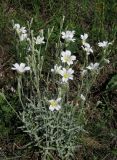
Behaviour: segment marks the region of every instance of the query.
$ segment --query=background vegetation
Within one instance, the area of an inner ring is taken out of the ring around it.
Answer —
[[[12,20],[25,26],[26,22],[30,20],[33,16],[34,19],[33,28],[38,33],[40,29],[55,26],[53,37],[51,38],[50,51],[55,49],[52,44],[56,40],[56,36],[59,31],[60,22],[64,14],[65,20],[64,29],[67,25],[67,27],[76,31],[76,35],[79,40],[74,47],[76,52],[80,53],[81,48],[79,48],[80,42],[80,34],[85,33],[89,33],[89,40],[93,46],[95,44],[99,41],[106,40],[110,41],[114,40],[114,44],[111,49],[110,64],[107,65],[99,76],[95,85],[93,86],[91,94],[92,96],[91,100],[91,104],[87,110],[87,129],[89,133],[88,135],[84,135],[82,138],[83,147],[80,148],[80,152],[76,153],[76,159],[81,160],[117,160],[117,54],[116,56],[117,48],[117,17],[116,19],[117,11],[117,0],[57,0],[59,1],[51,0],[1,0],[0,3],[0,86],[1,92],[4,91],[7,96],[7,98],[16,110],[20,111],[20,107],[17,100],[17,96],[16,94],[12,100],[11,97],[15,91],[16,83],[15,77],[11,69],[11,64],[15,62],[16,56],[16,50],[14,46],[14,34],[12,28]],[[25,146],[28,142],[28,136],[22,132],[18,128],[21,124],[14,113],[9,107],[2,97],[0,97],[0,159],[17,159],[21,160],[32,159],[36,160],[38,156],[37,149]],[[98,59],[97,53],[100,52],[98,48],[95,52],[95,57]],[[98,102],[102,102],[98,105],[94,105]],[[82,56],[77,57],[82,59]],[[80,68],[77,66],[77,70]]]

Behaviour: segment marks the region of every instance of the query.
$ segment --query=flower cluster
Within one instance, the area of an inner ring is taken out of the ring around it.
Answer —
[[[83,50],[86,52],[86,55],[90,55],[90,53],[93,53],[93,50],[89,43],[86,42],[87,38],[88,38],[88,34],[84,33],[84,35],[81,35],[82,45]],[[81,71],[81,75],[82,77],[86,75],[88,71],[87,70],[87,69],[93,71],[97,71],[99,66],[99,63],[90,63],[89,66],[87,66],[84,70],[82,67]]]
[[[62,51],[61,54],[60,60],[61,60],[62,65],[59,66],[58,64],[55,65],[53,69],[51,69],[51,72],[55,72],[53,73],[58,74],[62,76],[62,82],[64,83],[68,83],[68,80],[73,80],[73,76],[74,70],[70,67],[76,59],[76,56],[72,55],[71,51],[69,50],[64,50],[66,51]],[[60,33],[62,34],[62,37],[65,41],[67,43],[71,41],[73,42],[75,41],[74,37],[75,31],[68,31]],[[56,110],[58,110],[62,107],[58,104],[59,100],[58,102],[59,99],[55,100],[50,100],[49,103],[50,101],[50,106],[49,108],[51,111]]]
[[[28,34],[26,28],[27,27],[21,27],[20,24],[14,24],[13,29],[15,29],[19,37],[19,40],[22,41],[27,40],[28,41],[29,40],[30,42],[30,37],[29,39]],[[38,35],[38,36],[33,38],[35,43],[35,44],[39,45],[37,44],[44,44],[45,43],[43,35],[43,31],[44,30],[40,31],[40,35]],[[29,49],[28,51],[30,51]]]
[[[74,63],[72,62],[76,60],[76,56],[72,55],[71,51],[70,50],[66,50],[61,52],[61,58],[60,56],[61,61],[66,67],[58,66],[57,63],[54,67],[54,69],[51,69],[51,71],[59,74],[62,76],[62,82],[63,82],[67,83],[69,79],[73,80],[73,76],[74,70],[73,71],[71,67],[70,69],[70,65],[71,65]],[[62,34],[62,38],[66,40],[66,42],[70,42],[70,41],[74,42],[75,41],[74,37],[75,31],[68,31],[60,33]]]
[[[19,37],[19,40],[22,41],[27,40],[27,42],[31,41],[31,40],[28,36],[28,34],[26,28],[27,27],[21,27],[20,24],[14,24],[13,26],[13,30],[14,28]],[[20,72],[20,74],[26,72],[24,71],[29,71],[30,69],[30,67],[29,66],[25,67],[27,65],[25,63],[21,63],[21,64],[16,63],[12,65],[15,67],[12,67],[12,70],[16,70],[19,74]],[[40,31],[40,35],[35,38],[34,36],[33,40],[35,41],[32,41],[36,44],[44,44],[44,42],[45,44],[43,35],[43,31],[44,30]],[[29,51],[27,52],[31,51],[31,48],[29,43],[29,47],[27,51]]]
[[[95,85],[95,80],[97,80],[97,75],[99,69],[103,67],[103,61],[109,64],[109,60],[105,58],[107,58],[107,47],[112,43],[106,42],[108,41],[99,42],[98,46],[103,48],[104,51],[102,57],[96,56],[101,59],[99,63],[89,61],[92,59],[97,59],[95,58],[91,58],[95,55],[90,56],[93,52],[93,50],[89,43],[87,43],[88,34],[81,35],[82,47],[84,53],[85,51],[85,56],[81,58],[81,63],[76,61],[76,56],[72,54],[71,45],[75,40],[74,36],[75,32],[68,30],[64,32],[61,32],[61,38],[59,34],[58,43],[55,42],[56,47],[56,51],[55,60],[56,62],[51,70],[51,74],[49,73],[47,68],[48,64],[48,52],[50,51],[54,52],[48,44],[52,38],[50,38],[53,28],[48,30],[47,35],[47,43],[45,40],[43,34],[43,30],[39,30],[39,34],[33,34],[33,30],[31,30],[31,23],[28,23],[29,29],[22,27],[21,28],[19,24],[15,24],[13,27],[18,35],[18,41],[25,41],[20,43],[17,43],[18,51],[18,59],[26,63],[14,63],[11,69],[19,74],[18,79],[18,88],[17,93],[19,97],[19,101],[22,107],[22,111],[18,116],[22,121],[23,125],[22,129],[29,134],[30,137],[33,137],[33,144],[40,148],[39,153],[42,158],[47,159],[45,158],[51,159],[52,155],[57,154],[52,158],[56,157],[69,159],[74,158],[73,155],[75,150],[78,145],[77,141],[81,139],[82,133],[86,133],[84,126],[86,120],[86,116],[85,111],[90,105],[90,93],[93,85]],[[74,80],[74,72],[73,68],[78,68],[75,74],[81,69],[81,75],[78,74],[75,81],[75,82],[70,83],[74,86],[70,86],[69,81]],[[14,88],[10,88],[12,92],[15,92]],[[64,26],[62,21],[60,29]],[[27,71],[27,77],[22,77],[24,76]],[[52,152],[52,149],[54,145],[54,149]],[[24,56],[27,51],[26,57]],[[73,66],[75,61],[75,67]],[[46,44],[44,49],[44,44]],[[21,48],[21,53],[19,50]]]
[[[54,68],[50,70],[52,71],[50,72],[57,74],[61,77],[61,81],[63,85],[68,83],[69,80],[73,80],[73,77],[74,71],[72,68],[72,66],[75,60],[76,60],[76,56],[72,55],[72,52],[69,50],[67,48],[69,44],[69,42],[74,42],[75,40],[74,36],[75,32],[74,30],[72,31],[66,30],[68,31],[62,32],[61,31],[61,36],[64,41],[66,49],[67,50],[61,50],[59,61],[58,60],[59,64],[55,64]],[[38,51],[34,48],[38,45],[44,44],[45,43],[43,34],[43,30],[41,30],[39,35],[36,37],[34,37],[30,38],[30,33],[28,37],[28,31],[27,33],[26,27],[22,27],[18,24],[14,24],[13,29],[15,29],[19,37],[19,40],[22,41],[27,40],[28,45],[29,47],[28,51],[31,51],[33,45],[34,51]],[[89,43],[87,42],[88,36],[88,34],[84,33],[84,34],[80,36],[82,41],[82,49],[86,52],[87,58],[87,62],[85,63],[83,68],[80,70],[82,70],[81,75],[83,77],[87,74],[89,70],[92,72],[97,73],[100,64],[96,62],[97,63],[92,63],[92,62],[88,64],[88,57],[92,52],[93,54],[93,50]],[[19,63],[15,63],[11,69],[16,71],[20,74],[22,74],[25,72],[31,70],[29,69],[31,68],[24,63],[17,64]],[[50,100],[49,101],[50,105],[48,109],[52,111],[61,109],[61,104],[60,106],[61,99],[58,95],[59,98]],[[103,41],[98,43],[98,46],[104,48],[105,51],[110,44],[113,44],[107,41]],[[84,101],[87,99],[85,97],[82,93],[80,98]],[[109,60],[104,57],[104,61],[109,64]]]
[[[83,49],[86,53],[86,55],[90,55],[90,53],[93,53],[93,50],[89,43],[86,42],[87,38],[88,38],[88,34],[84,33],[84,35],[81,35],[82,43],[82,47]]]
[[[28,40],[27,39],[27,31],[25,27],[20,27],[20,24],[14,24],[13,29],[15,29],[19,37],[20,41]]]

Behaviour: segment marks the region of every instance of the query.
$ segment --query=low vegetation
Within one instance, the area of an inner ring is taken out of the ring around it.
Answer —
[[[9,0],[1,1],[0,12],[0,83],[0,159],[4,160],[11,159],[27,160],[25,159],[60,160],[86,160],[116,160],[117,156],[117,125],[116,121],[117,109],[117,73],[116,62],[117,58],[116,53],[117,48],[116,44],[117,24],[116,18],[117,10],[117,2],[114,0],[113,1],[95,0],[91,2],[88,0],[79,1],[75,0],[61,1],[56,2],[52,0],[46,1],[36,0],[30,1],[26,0],[22,1]]]

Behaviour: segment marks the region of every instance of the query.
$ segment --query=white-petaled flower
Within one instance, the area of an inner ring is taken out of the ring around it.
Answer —
[[[91,63],[90,64],[88,67],[85,67],[90,70],[97,70],[99,66],[99,63],[93,63],[95,64]]]
[[[104,42],[99,42],[98,45],[99,47],[106,48],[113,43],[106,41],[102,41]]]
[[[81,72],[81,76],[83,77],[87,74],[87,70],[86,69],[82,69]]]
[[[104,57],[104,61],[108,64],[110,63],[110,60],[105,58]]]
[[[82,94],[81,93],[80,97],[84,102],[86,99],[84,95]]]
[[[76,56],[72,56],[71,53],[71,51],[67,50],[66,51],[62,51],[61,53],[62,57],[61,58],[62,62],[67,63],[69,65],[73,64],[73,61],[76,60]]]
[[[18,24],[14,24],[13,29],[15,29],[19,37],[20,41],[22,41],[26,40],[28,35],[27,36],[27,32],[26,27],[20,27],[20,25]]]
[[[44,37],[39,35],[39,37],[38,35],[36,39],[35,37],[35,43],[38,44],[44,44],[45,42],[44,41]]]
[[[93,53],[93,50],[89,43],[85,43],[83,47],[82,45],[83,50],[87,52],[85,53],[88,55],[90,55],[90,53]]]
[[[21,73],[19,74],[26,72],[24,71],[29,71],[30,69],[30,67],[29,66],[25,67],[27,65],[25,63],[21,63],[21,64],[16,63],[12,65],[15,66],[10,69],[15,70],[19,73]]]
[[[60,33],[62,34],[62,38],[66,40],[68,42],[72,41],[73,42],[76,40],[73,38],[75,33],[75,31],[67,31]]]
[[[57,74],[61,74],[60,73],[62,66],[58,66],[57,63],[52,70],[51,68],[51,72],[53,72]]]
[[[10,90],[15,93],[17,91],[12,87],[11,86]]]
[[[74,70],[70,69],[72,68],[67,69],[63,68],[60,72],[60,73],[62,77],[62,81],[66,83],[69,79],[73,80],[73,76]]]
[[[27,32],[26,27],[20,27],[20,24],[14,24],[13,29],[15,29],[18,33],[23,34]]]
[[[88,34],[84,33],[85,34],[80,36],[82,40],[82,43],[84,46],[88,37]]]
[[[49,100],[50,104],[49,109],[51,111],[57,110],[57,111],[61,109],[61,105],[59,104],[61,100],[61,98],[57,98],[56,100],[51,99],[53,100]]]
[[[26,27],[21,27],[20,30],[21,33],[23,34],[27,32]]]
[[[17,32],[20,28],[20,24],[14,24],[13,29],[17,30]]]
[[[22,33],[24,34],[19,34],[19,38],[21,42],[22,41],[26,40],[28,35],[26,34],[28,33]]]

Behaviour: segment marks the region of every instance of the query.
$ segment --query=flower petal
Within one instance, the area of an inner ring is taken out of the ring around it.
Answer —
[[[24,68],[26,64],[25,63],[21,63],[20,66],[22,68]]]
[[[30,70],[30,67],[28,66],[23,69],[26,71]]]
[[[61,108],[61,106],[59,104],[56,108],[56,110],[60,110]]]
[[[54,111],[55,108],[51,106],[49,108],[50,111]]]
[[[55,101],[60,102],[61,100],[61,98],[57,98],[57,100]]]

